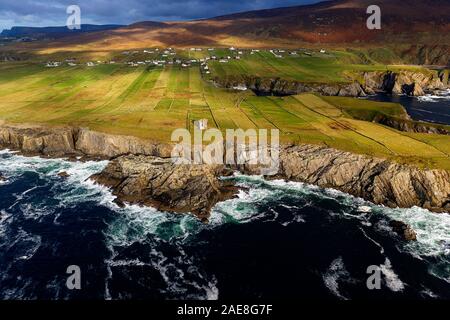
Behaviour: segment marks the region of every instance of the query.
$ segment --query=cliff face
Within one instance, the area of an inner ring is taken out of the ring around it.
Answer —
[[[50,128],[38,126],[0,126],[0,146],[20,151],[28,155],[37,155],[54,157],[71,156],[88,156],[102,158],[111,158],[128,154],[137,154],[150,155],[164,157],[170,157],[171,149],[170,145],[150,142],[133,137],[113,135],[91,131],[84,128]]]
[[[279,177],[289,180],[304,182],[327,188],[333,188],[365,199],[375,203],[393,207],[407,207],[417,206],[438,212],[450,212],[450,172],[443,170],[421,170],[411,166],[397,164],[391,161],[353,154],[325,147],[306,145],[284,146],[280,152],[280,166]],[[245,166],[242,170],[248,173],[254,173],[258,172],[255,167]]]
[[[169,159],[163,159],[170,157],[171,146],[123,136],[116,136],[93,132],[85,129],[30,127],[14,127],[2,126],[0,130],[0,147],[20,150],[26,154],[57,157],[88,156],[113,159],[103,173],[96,176],[95,180],[113,188],[115,193],[124,201],[155,205],[164,210],[179,212],[194,211],[200,218],[206,218],[211,207],[217,202],[230,196],[230,189],[219,181],[218,177],[223,174],[223,166],[174,166]],[[334,188],[376,203],[392,207],[403,207],[420,206],[437,212],[450,211],[450,173],[445,170],[421,170],[411,166],[401,165],[391,161],[363,156],[324,147],[308,145],[282,146],[280,153],[280,168],[278,177],[317,185],[321,187]],[[237,169],[249,174],[260,174],[260,169],[245,164]]]
[[[342,96],[357,97],[366,95],[360,84],[355,81],[351,83],[333,84],[307,83],[303,83],[296,81],[292,81],[279,78],[270,78],[250,77],[246,76],[241,79],[235,78],[222,79],[220,78],[215,79],[215,83],[220,86],[228,88],[239,87],[245,87],[253,91],[259,95],[273,95],[277,96],[292,95],[309,92],[314,92],[329,96]]]
[[[408,119],[400,119],[381,115],[374,118],[373,121],[374,122],[385,125],[391,127],[400,131],[407,132],[420,133],[433,134],[450,135],[450,131],[447,126],[438,126],[434,125],[424,122],[412,121]]]
[[[437,212],[450,212],[450,172],[443,170],[420,170],[410,166],[402,165],[386,160],[367,157],[318,146],[306,145],[296,145],[294,146],[283,146],[280,151],[280,165],[277,177],[292,181],[298,181],[316,185],[326,188],[333,188],[365,199],[377,204],[393,207],[407,207],[418,206]],[[111,161],[104,171],[92,178],[96,181],[112,188],[121,201],[153,205],[161,209],[177,212],[193,212],[202,219],[207,219],[211,208],[219,201],[231,197],[234,191],[229,185],[225,185],[219,179],[226,168],[222,166],[192,165],[173,165],[169,159],[131,155],[117,158]],[[257,166],[243,165],[236,168],[245,174],[261,174]]]
[[[223,171],[224,167],[220,165],[174,165],[170,159],[163,159],[155,157],[127,155],[112,160],[102,172],[92,177],[97,182],[112,188],[114,193],[122,201],[153,206],[161,210],[186,213],[191,212],[201,219],[208,219],[211,208],[218,202],[233,197],[236,188],[218,179]]]
[[[381,92],[419,96],[424,95],[427,91],[442,90],[448,88],[448,72],[432,73],[427,74],[422,72],[402,71],[396,73],[389,71],[378,71],[374,72],[366,72],[350,76],[351,83],[324,84],[318,83],[305,83],[277,78],[266,78],[246,76],[225,79],[217,78],[214,81],[217,85],[228,88],[241,87],[245,87],[253,91],[259,95],[273,95],[277,96],[292,95],[308,92],[315,92],[327,96],[336,96],[359,97]]]
[[[424,95],[428,91],[447,89],[448,85],[447,81],[438,74],[434,73],[424,74],[426,73],[407,71],[402,71],[397,73],[388,71],[389,72],[382,72],[378,71],[376,72],[367,72],[362,74],[363,79],[362,86],[365,92],[369,94],[373,94],[377,92],[382,92],[398,94],[404,94],[416,96]]]

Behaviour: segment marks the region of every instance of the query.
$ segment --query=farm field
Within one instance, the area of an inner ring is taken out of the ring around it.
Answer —
[[[326,51],[323,53],[311,50],[269,51],[265,50],[253,51],[241,51],[240,59],[231,59],[226,63],[215,60],[210,62],[212,78],[216,77],[223,78],[238,78],[246,77],[279,78],[301,82],[324,83],[345,83],[351,81],[349,76],[363,71],[412,70],[424,72],[429,72],[422,68],[414,66],[386,65],[372,59],[359,52],[358,53],[341,50],[337,51]],[[211,51],[218,57],[233,57],[233,53],[226,49]]]
[[[321,144],[347,151],[394,159],[400,162],[411,163],[422,167],[443,168],[450,169],[450,136],[405,133],[368,121],[358,120],[361,113],[382,112],[391,116],[402,116],[405,112],[400,105],[345,98],[331,98],[308,94],[285,97],[258,97],[250,91],[232,91],[215,87],[203,78],[198,64],[186,69],[175,65],[162,67],[145,65],[133,68],[123,64],[101,64],[91,67],[83,65],[46,68],[41,65],[26,63],[0,64],[0,119],[12,123],[37,123],[51,125],[65,125],[80,126],[108,133],[128,135],[160,141],[169,141],[173,130],[180,128],[193,129],[193,120],[208,119],[208,126],[223,130],[235,128],[276,128],[280,130],[281,141],[285,142]]]

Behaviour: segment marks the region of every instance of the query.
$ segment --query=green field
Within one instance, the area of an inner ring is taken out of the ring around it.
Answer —
[[[160,141],[169,141],[172,131],[178,128],[192,129],[193,120],[207,118],[210,127],[215,127],[221,130],[236,128],[279,128],[282,141],[320,144],[352,152],[388,158],[425,167],[450,169],[450,136],[416,134],[402,132],[370,122],[370,115],[378,112],[395,117],[402,117],[406,114],[401,105],[372,102],[356,99],[322,97],[312,94],[284,97],[257,97],[251,91],[237,92],[215,87],[203,78],[198,64],[185,69],[177,66],[156,67],[152,66],[130,67],[124,64],[103,64],[93,67],[82,65],[70,67],[47,68],[40,64],[22,63],[0,63],[0,119],[12,123],[38,123],[50,125],[66,125],[81,126],[108,133],[129,135]],[[308,77],[307,73],[285,67],[285,72],[293,77]],[[329,77],[335,78],[337,73],[330,72]],[[306,64],[303,68],[315,68]]]
[[[324,83],[342,83],[351,82],[350,78],[355,78],[359,72],[372,71],[402,70],[406,69],[427,72],[425,69],[413,66],[403,66],[385,65],[365,56],[360,52],[338,51],[333,51],[322,53],[316,51],[310,50],[295,51],[297,55],[291,55],[288,50],[282,53],[277,53],[278,57],[269,51],[262,50],[258,52],[243,51],[240,60],[232,59],[227,63],[222,63],[216,60],[210,63],[212,73],[210,78],[230,78],[237,79],[250,76],[254,77],[269,78],[279,78],[301,82]],[[233,57],[233,53],[226,49],[211,51],[218,57]]]

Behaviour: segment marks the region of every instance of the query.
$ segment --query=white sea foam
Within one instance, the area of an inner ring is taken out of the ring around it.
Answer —
[[[113,203],[114,197],[109,189],[98,185],[88,179],[91,175],[100,171],[106,166],[107,162],[76,162],[54,159],[29,158],[17,155],[11,156],[9,151],[0,151],[0,170],[11,181],[25,172],[32,171],[55,182],[53,188],[60,186],[68,186],[61,192],[55,192],[54,195],[62,207],[73,206],[81,202],[92,201],[109,208],[117,213],[117,218],[109,227],[106,236],[112,251],[114,246],[125,247],[137,242],[144,241],[150,234],[168,240],[175,238],[182,241],[206,228],[215,228],[225,223],[244,223],[258,219],[267,219],[267,215],[272,213],[258,212],[258,205],[262,203],[274,203],[283,196],[290,195],[299,200],[294,207],[298,209],[309,204],[314,197],[336,201],[345,208],[343,212],[329,212],[344,218],[360,220],[363,225],[368,226],[366,215],[356,214],[361,207],[368,207],[367,214],[377,214],[392,219],[399,219],[411,225],[417,234],[418,241],[407,243],[403,248],[416,256],[443,256],[444,271],[450,251],[450,214],[435,214],[421,208],[401,209],[391,209],[374,205],[336,190],[325,189],[302,183],[279,180],[267,181],[261,177],[237,175],[233,178],[245,189],[240,191],[237,198],[217,204],[212,211],[210,223],[205,225],[190,215],[175,215],[162,212],[152,208],[129,205],[122,209]],[[30,208],[23,204],[23,199],[34,190],[30,190],[18,196],[17,204],[28,217],[38,219],[52,213],[55,209],[44,207]],[[218,297],[218,292],[215,279],[204,279],[208,285],[193,283],[189,285],[202,287],[203,298]],[[181,269],[175,265],[165,264],[166,257],[157,257],[154,262],[162,274],[180,274]],[[391,289],[396,290],[402,287],[388,260],[384,265],[384,273]],[[292,223],[304,223],[305,217],[293,214],[292,221],[279,222],[286,226]],[[180,277],[172,278],[168,277],[166,281],[179,282],[170,289],[183,290]],[[442,273],[442,267],[431,271],[444,279],[450,279],[450,272]],[[114,260],[114,252],[113,257],[109,262],[109,271],[111,276],[111,267],[124,262]],[[64,170],[70,175],[66,180],[56,175]],[[334,289],[333,275],[326,281]],[[192,270],[198,278],[202,274],[201,270]],[[106,297],[111,297],[106,283]],[[7,216],[0,225],[11,218]],[[29,256],[26,252],[20,256]],[[289,210],[294,208],[284,207]],[[335,263],[339,266],[339,260]]]
[[[343,281],[347,283],[350,279],[349,273],[346,269],[342,257],[338,257],[337,259],[333,260],[325,274],[324,273],[322,277],[325,285],[333,294],[341,299],[347,300],[348,298],[341,293],[339,289],[339,282]]]
[[[394,271],[392,267],[391,261],[387,258],[386,257],[384,264],[380,265],[381,272],[383,273],[384,277],[384,279],[388,288],[392,291],[396,292],[403,291],[405,284],[402,282]]]
[[[444,100],[450,101],[450,89],[446,89],[448,90],[443,90],[441,91],[437,94],[429,94],[422,96],[417,97],[418,100],[422,102],[438,102]]]

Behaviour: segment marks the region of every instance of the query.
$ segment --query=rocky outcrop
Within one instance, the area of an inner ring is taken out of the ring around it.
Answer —
[[[37,155],[49,157],[67,157],[84,156],[100,158],[110,158],[128,154],[139,154],[166,157],[170,157],[171,146],[167,144],[163,144],[127,136],[113,135],[97,132],[84,128],[72,128],[66,127],[54,128],[39,126],[30,126],[22,125],[18,126],[4,125],[0,127],[0,147],[9,148],[14,150],[18,150],[27,155]]]
[[[41,155],[63,156],[76,153],[74,146],[74,138],[76,135],[76,131],[69,128],[57,128],[51,129],[42,127],[26,126],[19,126],[15,127],[11,126],[2,126],[0,129],[0,146],[22,151],[24,154]]]
[[[65,179],[70,177],[70,173],[69,175],[66,171],[61,171],[63,172],[59,172],[57,175],[61,178]]]
[[[442,90],[448,87],[448,71],[443,71],[439,72],[425,71],[424,72],[408,71],[401,71],[397,72],[387,71],[380,71],[357,73],[352,75],[348,74],[349,83],[314,83],[294,81],[277,78],[267,78],[247,76],[222,78],[216,77],[214,83],[220,86],[232,89],[241,87],[250,89],[259,95],[271,95],[278,96],[293,95],[308,92],[315,92],[327,96],[336,96],[359,97],[380,92],[421,96],[428,92],[436,90]]]
[[[405,132],[420,133],[433,134],[450,135],[450,130],[448,126],[431,124],[428,123],[396,118],[380,114],[373,119],[373,122],[381,124],[395,129],[401,131]]]
[[[92,131],[83,128],[78,131],[74,149],[88,155],[97,155],[109,158],[127,154],[134,154],[151,155],[163,157],[170,157],[171,151],[172,150],[171,145],[152,142],[129,136],[113,135]]]
[[[365,92],[369,94],[373,94],[378,92],[382,92],[398,94],[403,94],[415,96],[419,96],[423,95],[427,92],[437,90],[443,90],[449,85],[442,80],[445,79],[437,73],[431,72],[424,72],[402,71],[398,72],[386,71],[376,71],[374,72],[366,72],[360,75],[363,79],[361,84]]]
[[[406,241],[415,241],[417,240],[417,236],[416,232],[412,229],[412,227],[405,223],[401,221],[393,220],[394,221],[390,221],[389,225],[391,226],[394,232],[395,232]]]
[[[401,207],[406,208],[417,206],[437,212],[450,212],[450,172],[443,170],[421,170],[415,167],[396,163],[388,160],[373,158],[366,156],[354,154],[325,147],[308,145],[294,145],[283,147],[280,151],[280,168],[278,177],[293,181],[304,182],[326,188],[333,188],[365,199],[377,204],[385,205],[391,207]],[[241,170],[250,174],[258,173],[259,169],[254,166],[242,166]]]
[[[214,203],[227,197],[224,187],[217,179],[222,172],[223,167],[192,166],[181,165],[176,167],[168,160],[162,159],[170,156],[171,146],[123,136],[114,136],[82,129],[33,127],[28,126],[20,127],[2,126],[0,130],[0,147],[20,150],[27,154],[58,157],[73,157],[86,156],[113,159],[107,169],[96,178],[97,181],[113,188],[121,200],[136,203],[155,204],[161,208],[174,211],[193,211],[203,218]],[[438,212],[450,211],[450,173],[445,170],[422,170],[412,166],[403,165],[392,161],[354,154],[320,146],[306,145],[282,146],[280,153],[279,177],[289,180],[305,182],[327,188],[334,188],[376,203],[392,207],[407,207],[418,206]],[[243,165],[236,168],[245,173],[260,174],[259,168],[248,165]],[[198,189],[202,194],[196,194]]]
[[[164,159],[156,157],[128,155],[113,159],[102,172],[91,178],[97,182],[112,188],[119,201],[137,204],[150,205],[159,209],[174,212],[191,212],[200,218],[206,220],[212,207],[218,202],[231,198],[235,194],[236,188],[218,179],[224,170],[224,166],[200,165],[176,165],[169,159]]]
[[[270,95],[279,96],[294,95],[307,92],[314,92],[329,96],[344,96],[357,97],[366,95],[360,84],[358,82],[354,81],[350,83],[326,84],[316,83],[304,83],[296,81],[291,81],[278,78],[243,77],[245,78],[227,78],[229,79],[216,78],[215,83],[220,86],[228,88],[232,88],[245,87],[253,91],[258,95]]]

